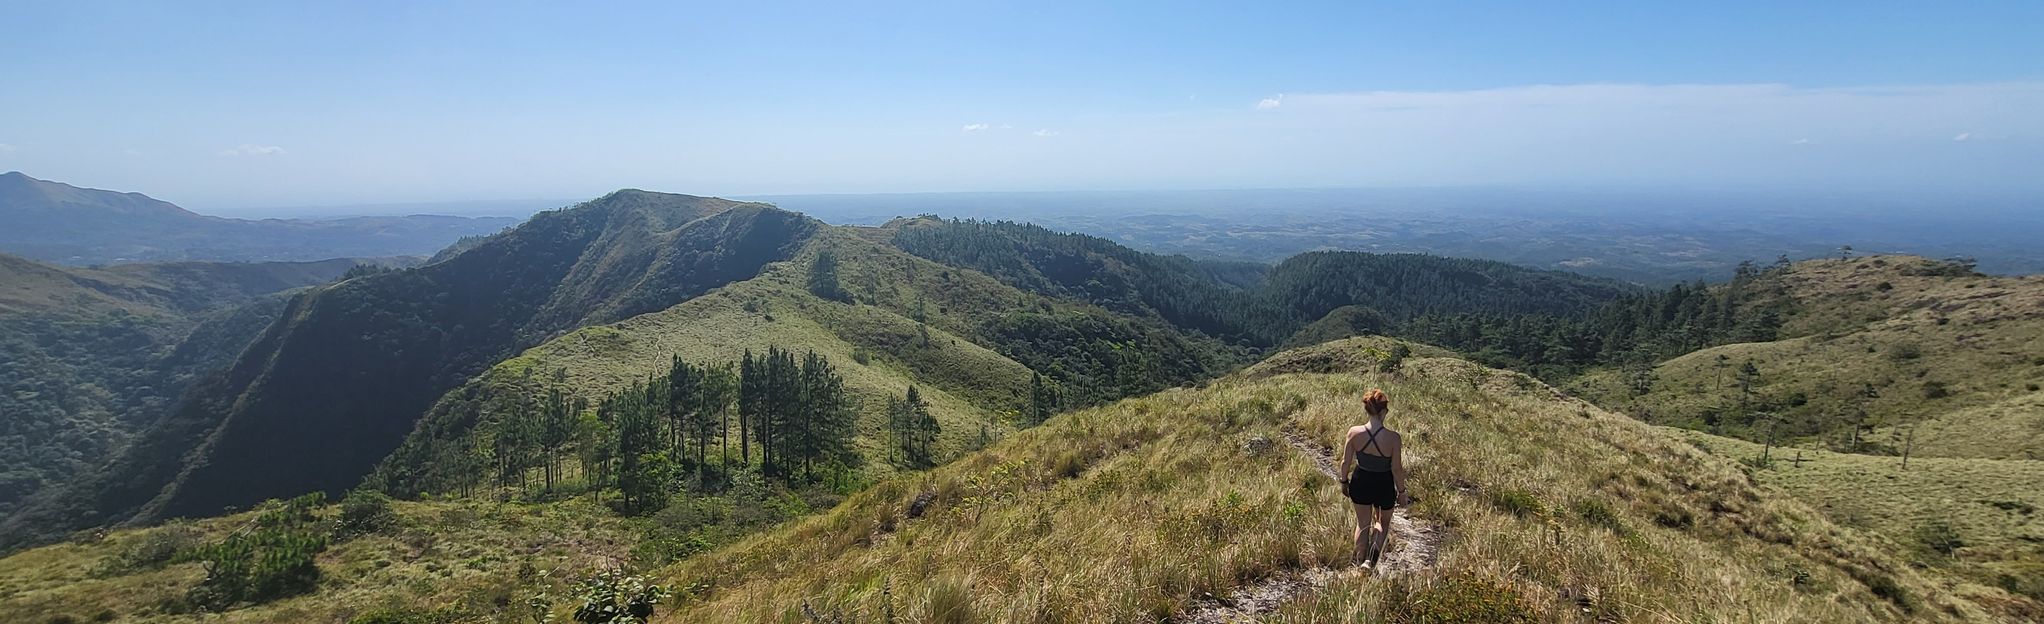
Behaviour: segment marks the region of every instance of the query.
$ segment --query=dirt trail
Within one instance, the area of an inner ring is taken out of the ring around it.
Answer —
[[[1417,522],[1401,509],[1394,516],[1392,534],[1384,554],[1373,570],[1358,566],[1337,568],[1322,566],[1281,572],[1233,590],[1226,596],[1208,596],[1194,601],[1186,611],[1170,621],[1191,624],[1222,624],[1259,621],[1260,616],[1273,612],[1290,599],[1325,586],[1334,579],[1359,574],[1392,577],[1422,572],[1435,566],[1442,534],[1438,527],[1422,520]],[[1286,442],[1313,461],[1320,472],[1333,481],[1337,481],[1337,467],[1332,450],[1291,427],[1282,431]]]

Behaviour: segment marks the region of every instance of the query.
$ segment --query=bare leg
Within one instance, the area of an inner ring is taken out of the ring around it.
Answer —
[[[1354,551],[1352,555],[1351,564],[1364,561],[1366,546],[1374,540],[1373,533],[1375,526],[1373,516],[1375,508],[1368,505],[1353,505],[1357,520],[1357,524],[1354,534]]]
[[[1371,564],[1380,559],[1388,544],[1388,538],[1392,531],[1393,509],[1378,510],[1375,514],[1378,524],[1374,537],[1374,541],[1369,548]]]

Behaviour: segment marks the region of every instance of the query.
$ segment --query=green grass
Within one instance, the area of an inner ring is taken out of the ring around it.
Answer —
[[[322,574],[318,593],[207,615],[188,613],[175,605],[205,575],[198,562],[179,563],[152,570],[103,578],[95,569],[139,542],[178,526],[119,531],[96,540],[81,540],[24,551],[0,561],[0,622],[36,624],[67,615],[83,623],[110,612],[122,622],[346,622],[350,617],[379,609],[442,611],[463,615],[459,621],[519,621],[524,599],[544,589],[562,585],[565,577],[627,560],[639,533],[601,506],[579,501],[534,505],[469,502],[397,502],[398,528],[338,542],[317,558]],[[192,525],[203,539],[216,540],[254,518],[251,512],[202,520]]]
[[[1985,584],[2005,584],[2034,588],[2044,600],[2044,486],[2044,461],[1959,458],[1912,457],[1905,470],[1899,457],[1858,455],[1811,449],[1775,448],[1768,463],[1751,471],[1761,483],[1781,490],[1810,505],[1838,525],[1879,536],[1894,552],[1914,563],[1954,571]],[[1671,428],[1667,431],[1721,457],[1752,462],[1764,452],[1759,444]],[[1933,549],[1923,533],[1937,523],[1949,526],[1963,545],[1948,553]]]
[[[1289,372],[1275,365],[1196,389],[1175,390],[1067,414],[929,473],[889,478],[832,511],[677,564],[662,574],[683,590],[679,608],[659,621],[785,621],[807,608],[864,622],[896,614],[905,621],[932,621],[954,604],[969,604],[977,621],[1145,621],[1169,615],[1197,597],[1282,569],[1344,560],[1351,514],[1331,482],[1285,445],[1259,454],[1243,441],[1294,426],[1327,443],[1360,418],[1359,394],[1380,385],[1394,397],[1391,425],[1408,433],[1419,517],[1449,528],[1438,572],[1395,584],[1344,575],[1328,590],[1289,605],[1277,621],[1350,621],[1405,607],[1416,621],[1456,621],[1461,616],[1526,612],[1540,620],[1574,619],[1587,607],[1594,617],[1622,620],[1779,621],[1932,621],[2005,617],[2038,604],[1985,585],[1918,571],[1789,497],[1761,489],[1734,462],[1704,453],[1665,432],[1564,397],[1522,375],[1485,369],[1457,360],[1422,357],[1389,374]],[[1400,601],[1417,590],[1475,611],[1439,614]]]
[[[1783,439],[1810,439],[1840,450],[1853,450],[1849,423],[1863,410],[1872,435],[1861,435],[1860,452],[1900,453],[1908,427],[1920,423],[1919,454],[1959,457],[2026,458],[2044,457],[2044,396],[2034,389],[2044,378],[2044,277],[1954,277],[1921,275],[1929,261],[1905,256],[1802,262],[1783,278],[1798,311],[1786,321],[1780,341],[1726,345],[1697,351],[1659,364],[1651,392],[1633,397],[1615,370],[1589,374],[1571,384],[1571,388],[1602,403],[1654,422],[1762,441],[1775,418]],[[1744,399],[1737,381],[1739,367],[1749,360],[1761,372],[1750,402]],[[1862,397],[1870,386],[1876,396]]]

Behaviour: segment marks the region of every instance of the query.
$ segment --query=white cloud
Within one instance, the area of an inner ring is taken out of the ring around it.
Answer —
[[[1040,137],[1047,137],[1059,135],[1058,131],[1047,129],[1039,129],[1031,133],[1035,136]]]
[[[1275,109],[1281,106],[1285,94],[1279,94],[1274,97],[1262,99],[1254,106],[1258,110],[1268,110]]]
[[[1953,141],[1962,142],[1970,140],[1973,136],[1971,132],[1963,132],[1951,138]]]
[[[251,144],[243,144],[236,147],[221,151],[220,154],[224,156],[269,156],[282,155],[287,152],[279,146],[267,146]]]
[[[974,132],[983,131],[989,128],[991,125],[984,123],[974,123],[965,125],[962,127],[962,131],[967,132]]]
[[[1811,140],[1807,138],[1799,138],[1792,141],[1791,140],[1791,144],[1796,145],[1806,145],[1811,143]]]

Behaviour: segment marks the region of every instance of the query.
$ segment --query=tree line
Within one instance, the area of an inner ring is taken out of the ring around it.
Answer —
[[[601,492],[616,488],[620,509],[637,513],[658,508],[691,477],[699,483],[729,478],[730,470],[755,469],[766,477],[797,485],[845,475],[861,461],[850,442],[857,436],[858,405],[835,366],[821,354],[770,347],[765,353],[745,352],[737,362],[701,363],[674,356],[666,370],[590,401],[572,393],[564,373],[557,373],[533,400],[510,401],[494,421],[481,427],[471,455],[488,459],[481,472],[493,472],[497,486],[527,491],[537,485],[550,492],[563,485],[569,465],[580,467],[580,485]],[[920,390],[911,386],[904,395],[888,397],[886,431],[891,459],[913,467],[934,464],[934,443],[942,429]],[[1049,392],[1038,385],[1036,413],[1054,409]],[[471,482],[458,488],[468,495],[476,484]],[[443,466],[454,477],[459,466]]]

